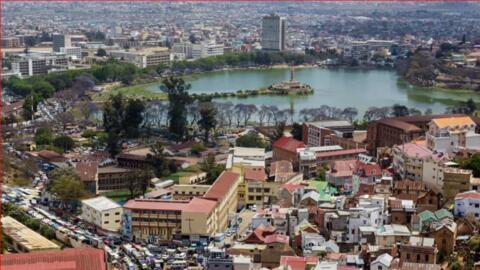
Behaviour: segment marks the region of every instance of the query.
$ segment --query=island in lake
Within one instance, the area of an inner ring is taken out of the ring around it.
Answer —
[[[271,85],[268,89],[279,92],[283,94],[308,94],[313,93],[313,88],[309,85],[308,84],[304,84],[296,80],[295,79],[295,72],[294,67],[290,67],[290,79],[289,81],[285,81]]]

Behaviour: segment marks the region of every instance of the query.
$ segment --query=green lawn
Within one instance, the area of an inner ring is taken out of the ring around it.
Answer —
[[[120,93],[130,98],[146,99],[147,100],[153,99],[166,100],[167,96],[165,93],[149,91],[145,88],[153,84],[158,84],[156,83],[150,83],[148,84],[140,84],[131,86],[115,88],[109,91],[103,92],[94,96],[94,100],[98,102],[103,102],[107,100],[110,95],[114,95]]]

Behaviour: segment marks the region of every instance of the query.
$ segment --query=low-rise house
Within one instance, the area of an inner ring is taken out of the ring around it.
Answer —
[[[269,179],[275,181],[275,182],[286,183],[290,178],[296,174],[293,170],[293,166],[291,162],[287,160],[282,160],[278,161],[275,161],[270,164],[269,177]]]
[[[333,161],[330,167],[330,170],[326,173],[325,177],[327,181],[338,188],[342,188],[347,191],[352,189],[352,178],[354,171],[356,167],[357,160],[353,159],[348,159],[346,160],[341,160]]]
[[[394,224],[390,225],[380,225],[375,233],[376,245],[381,246],[387,247],[392,246],[398,243],[398,242],[402,242],[408,240],[411,234],[407,226],[403,225]]]
[[[369,162],[365,163],[361,161],[357,161],[356,167],[352,176],[352,193],[356,195],[359,190],[361,184],[374,184],[381,180],[383,175],[382,170],[378,164]]]
[[[235,147],[230,150],[227,160],[226,168],[229,169],[233,168],[234,166],[238,166],[242,167],[246,166],[251,167],[258,167],[265,168],[265,161],[266,157],[264,148],[242,147]]]
[[[278,267],[280,263],[280,258],[283,256],[295,256],[295,252],[291,247],[289,243],[289,237],[283,235],[273,234],[265,237],[265,241],[266,249],[261,252],[261,262],[263,267],[270,267],[268,268]]]
[[[394,200],[390,200],[389,203],[390,205],[391,223],[394,224],[406,225],[411,223],[412,218],[416,211],[416,210],[414,206],[414,202],[410,200],[400,200],[396,199]]]
[[[476,191],[468,191],[466,192],[460,193],[455,196],[454,212],[455,216],[465,217],[469,215],[473,215],[476,219],[480,218],[480,192]]]
[[[187,173],[183,175],[179,176],[179,184],[184,184],[188,185],[197,184],[203,183],[207,181],[207,173],[203,172],[190,172],[192,173]]]
[[[105,197],[101,196],[94,198],[90,199],[82,200],[82,214],[81,216],[83,220],[96,226],[96,228],[107,232],[118,232],[121,228],[121,223],[123,211],[122,207],[118,204],[111,200]]]
[[[370,266],[370,270],[384,270],[389,269],[391,265],[394,258],[390,254],[386,253],[384,253],[376,258],[375,260],[371,262]]]
[[[319,257],[313,256],[306,257],[292,256],[282,256],[280,259],[280,264],[278,268],[276,268],[276,270],[280,270],[301,269],[310,269],[314,267],[318,263],[319,259]]]
[[[435,264],[438,250],[435,245],[435,239],[431,238],[428,238],[412,236],[407,243],[401,244],[399,248],[400,258],[400,264],[407,263],[418,263]]]

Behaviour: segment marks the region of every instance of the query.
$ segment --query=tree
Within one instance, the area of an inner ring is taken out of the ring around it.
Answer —
[[[188,104],[192,103],[192,99],[188,93],[189,88],[190,90],[190,85],[185,83],[182,78],[169,77],[163,80],[163,84],[160,89],[168,95],[169,105],[168,113],[169,121],[169,130],[173,137],[178,141],[182,139],[186,136],[187,132],[187,112],[186,108]]]
[[[77,174],[66,174],[68,175],[63,175],[53,180],[52,184],[49,186],[49,190],[59,199],[64,202],[74,207],[77,205],[79,199],[83,197],[87,194],[84,185],[80,179]]]
[[[472,170],[472,173],[474,177],[480,177],[480,154],[475,154],[471,156],[472,157],[461,159],[460,158],[459,163],[462,168]]]
[[[217,114],[217,110],[214,106],[212,102],[205,102],[200,104],[200,118],[198,122],[199,127],[204,130],[204,142],[207,143],[209,138],[210,132],[210,131],[216,127],[217,123],[216,114]]]
[[[294,122],[292,126],[291,135],[292,133],[293,138],[297,140],[302,141],[303,133],[303,126],[300,124],[296,122]]]
[[[285,128],[285,123],[286,122],[282,121],[277,124],[276,123],[275,129],[272,140],[275,141],[279,139],[283,136],[284,136]]]
[[[102,57],[106,57],[107,55],[107,53],[105,49],[101,48],[99,48],[96,53],[97,56]]]
[[[196,143],[192,145],[191,149],[191,153],[194,155],[200,155],[201,153],[202,152],[206,150],[206,147],[201,143]]]
[[[391,116],[396,117],[408,116],[409,114],[409,110],[406,106],[397,104],[394,104],[392,107],[392,109]]]
[[[239,137],[238,139],[237,137],[235,144],[240,147],[252,147],[265,148],[266,146],[264,141],[261,137],[254,133],[250,133]]]
[[[344,109],[341,114],[343,115],[341,116],[351,122],[353,122],[353,121],[358,114],[358,110],[356,108],[350,107],[348,107]]]
[[[107,141],[107,148],[112,157],[120,151],[119,141],[123,138],[137,138],[140,132],[139,128],[141,123],[143,122],[143,112],[145,108],[142,101],[130,99],[126,100],[122,94],[111,96],[104,106],[103,117],[103,124],[108,136]]]
[[[53,139],[53,135],[51,129],[47,127],[42,127],[38,129],[37,130],[34,136],[34,142],[38,145],[48,145],[52,143]]]
[[[57,137],[53,140],[53,145],[64,150],[64,151],[68,151],[72,149],[73,148],[75,144],[74,140],[70,137],[66,135],[62,135]]]
[[[203,160],[200,164],[200,169],[205,172],[207,173],[207,184],[212,184],[224,170],[225,166],[220,164],[216,164],[215,157],[214,153],[209,153]]]
[[[151,153],[147,154],[147,160],[149,163],[154,175],[159,178],[169,174],[168,161],[166,160],[164,152],[164,148],[161,142],[157,142],[149,148]]]

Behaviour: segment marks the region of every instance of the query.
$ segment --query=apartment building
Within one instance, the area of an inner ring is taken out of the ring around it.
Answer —
[[[450,153],[458,151],[460,149],[471,149],[480,150],[480,134],[476,133],[476,123],[468,116],[464,116],[462,117],[454,117],[433,119],[429,124],[429,129],[426,135],[427,143],[428,146],[431,150],[444,153]]]
[[[118,232],[121,228],[121,223],[123,211],[122,207],[118,204],[111,200],[102,196],[86,200],[82,200],[82,219],[90,223],[103,230],[111,232]]]
[[[423,166],[424,160],[432,156],[433,155],[432,151],[425,147],[418,144],[412,143],[404,143],[406,144],[396,145],[393,149],[393,161],[392,163],[394,171],[402,179],[409,179],[419,181],[423,179]]]
[[[445,168],[443,174],[444,172],[444,182],[442,192],[445,202],[453,201],[458,193],[469,191],[471,186],[470,182],[472,178],[472,171],[456,168],[450,167],[452,168]]]

